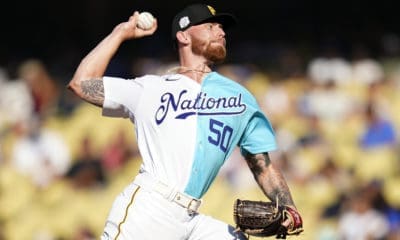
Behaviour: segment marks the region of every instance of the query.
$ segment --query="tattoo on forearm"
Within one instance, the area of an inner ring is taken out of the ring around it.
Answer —
[[[245,156],[245,158],[253,174],[255,179],[265,194],[270,200],[275,201],[279,201],[280,204],[294,205],[289,189],[285,180],[283,176],[279,170],[273,167],[270,159],[268,153],[261,153],[259,154],[249,154]]]
[[[268,155],[267,153],[263,153],[261,154],[250,154],[245,156],[245,158],[251,170],[256,178],[262,173],[264,167],[268,166],[270,164],[270,160]]]
[[[82,92],[85,100],[98,106],[103,106],[104,100],[104,87],[102,79],[90,79],[82,82],[81,85]]]

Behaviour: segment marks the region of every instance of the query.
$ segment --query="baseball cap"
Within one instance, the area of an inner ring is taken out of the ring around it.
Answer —
[[[172,39],[176,39],[176,33],[179,31],[183,31],[187,29],[192,26],[201,24],[207,22],[216,22],[222,24],[223,28],[226,29],[236,24],[236,17],[231,14],[227,13],[219,13],[211,6],[206,4],[196,3],[198,4],[193,4],[186,7],[181,11],[175,15],[172,23],[171,34]]]

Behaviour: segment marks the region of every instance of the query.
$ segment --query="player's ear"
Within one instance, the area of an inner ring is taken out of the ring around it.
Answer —
[[[176,34],[176,38],[178,42],[183,43],[185,45],[189,43],[190,42],[187,32],[182,31],[178,31]]]

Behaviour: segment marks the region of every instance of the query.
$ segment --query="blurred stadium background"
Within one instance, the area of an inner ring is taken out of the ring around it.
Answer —
[[[399,15],[392,1],[275,1],[262,2],[249,0],[244,2],[207,1],[219,11],[233,12],[239,18],[239,25],[227,33],[228,61],[215,69],[244,85],[256,96],[275,129],[280,149],[272,154],[274,162],[282,168],[304,220],[305,232],[295,239],[337,240],[342,239],[400,239],[400,151],[399,147],[400,115],[400,42]],[[80,61],[120,21],[125,21],[134,10],[151,11],[159,20],[159,31],[153,36],[123,44],[107,70],[107,74],[129,78],[148,73],[163,73],[177,64],[169,33],[171,18],[187,1],[166,2],[153,0],[143,1],[13,1],[3,8],[0,58],[0,240],[98,239],[112,202],[117,194],[134,178],[140,164],[140,157],[136,147],[134,131],[129,120],[101,118],[101,110],[82,102],[64,88]],[[233,224],[232,207],[236,198],[265,200],[238,152],[234,152],[207,194],[201,211]],[[361,232],[370,236],[354,237]]]

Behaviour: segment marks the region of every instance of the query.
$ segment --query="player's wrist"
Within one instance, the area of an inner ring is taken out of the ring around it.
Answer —
[[[287,227],[287,234],[292,235],[297,235],[303,232],[303,223],[302,218],[300,214],[297,210],[297,209],[287,206],[286,207],[285,212],[285,216],[286,220],[290,220],[290,222],[288,226]]]

